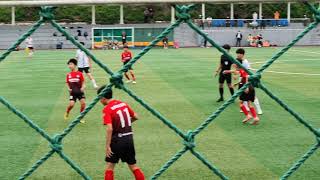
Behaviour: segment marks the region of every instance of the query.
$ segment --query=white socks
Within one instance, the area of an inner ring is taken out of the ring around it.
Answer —
[[[98,88],[98,84],[97,86],[95,79],[92,79],[91,81],[93,85],[94,88]]]
[[[263,112],[260,105],[259,101],[257,97],[255,97],[255,101],[254,102],[257,112],[259,115],[263,114]]]

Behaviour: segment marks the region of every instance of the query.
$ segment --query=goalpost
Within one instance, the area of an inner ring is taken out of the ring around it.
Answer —
[[[110,76],[110,83],[86,108],[77,118],[70,123],[68,127],[58,134],[51,136],[43,129],[42,129],[28,117],[20,111],[4,97],[0,96],[0,102],[12,112],[25,122],[47,141],[50,146],[50,151],[45,154],[29,169],[18,179],[24,179],[30,176],[40,166],[54,154],[58,154],[66,163],[86,180],[91,179],[79,166],[66,155],[63,149],[63,140],[80,122],[84,117],[99,101],[100,97],[113,87],[119,88],[125,92],[180,137],[182,141],[182,148],[153,175],[150,179],[156,179],[162,175],[167,169],[187,152],[192,154],[216,175],[221,179],[228,179],[227,175],[222,172],[218,168],[196,149],[195,137],[206,128],[230,105],[251,85],[257,88],[259,88],[284,109],[290,113],[297,121],[306,127],[315,137],[315,144],[311,145],[310,149],[287,171],[283,175],[280,179],[287,179],[303,165],[305,161],[313,155],[320,148],[320,130],[309,123],[297,112],[273,93],[261,80],[264,71],[268,68],[280,57],[284,54],[309,32],[320,24],[320,10],[309,2],[311,1],[305,1],[306,5],[315,16],[315,22],[312,23],[290,43],[266,61],[264,65],[255,72],[248,70],[232,56],[216,43],[216,41],[207,36],[199,27],[193,23],[189,12],[194,8],[194,5],[188,5],[176,6],[177,15],[178,19],[168,27],[147,46],[130,61],[119,70],[114,73],[108,66],[104,64],[59,25],[54,19],[54,8],[45,5],[62,5],[81,4],[136,3],[185,3],[194,2],[198,3],[209,2],[226,2],[230,3],[249,2],[280,2],[276,0],[181,0],[85,0],[74,1],[68,0],[53,0],[49,1],[39,0],[25,1],[0,1],[0,6],[37,6],[44,5],[41,9],[40,14],[40,19],[8,49],[0,57],[0,63],[15,50],[16,47],[32,34],[44,23],[49,23],[56,29],[65,36],[78,48],[82,50],[101,68]],[[240,67],[246,70],[249,75],[249,82],[236,92],[229,100],[224,103],[195,129],[186,132],[179,128],[172,122],[141,98],[136,95],[135,92],[128,87],[123,82],[123,73],[128,71],[139,59],[147,53],[158,43],[171,32],[182,23],[186,23],[190,28],[207,40],[210,44]],[[289,0],[297,2],[300,0]]]

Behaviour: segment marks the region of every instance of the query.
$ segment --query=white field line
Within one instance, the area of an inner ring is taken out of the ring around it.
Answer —
[[[289,52],[291,51],[298,52],[308,53],[320,55],[320,52],[311,51],[299,50],[294,49],[290,49]]]
[[[293,75],[297,75],[312,76],[320,76],[320,74],[308,73],[293,72],[288,72],[274,71],[270,71],[266,70],[263,72],[271,73],[280,74]],[[258,69],[251,69],[256,71]]]

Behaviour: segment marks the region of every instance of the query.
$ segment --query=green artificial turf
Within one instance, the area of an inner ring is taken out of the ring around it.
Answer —
[[[240,122],[245,116],[239,112],[237,101],[231,105],[201,133],[195,138],[197,150],[230,179],[256,180],[265,179],[278,179],[316,142],[314,135],[282,108],[260,90],[256,90],[264,112],[261,118],[261,124],[257,126],[244,125]],[[137,84],[128,84],[129,88],[185,132],[196,128],[222,104],[214,102],[218,99],[218,80],[213,74],[219,62],[220,53],[214,49],[189,48],[191,49],[153,49],[133,66],[137,77]],[[61,132],[71,121],[63,121],[63,114],[68,102],[68,94],[65,84],[65,76],[68,71],[66,61],[74,56],[74,50],[63,50],[61,51],[36,51],[32,59],[27,58],[23,51],[13,53],[4,61],[0,63],[0,96],[4,97],[51,135]],[[299,48],[298,46],[282,57],[263,74],[262,80],[268,88],[300,114],[316,128],[320,127],[319,115],[320,89],[320,53],[319,48],[311,47]],[[49,144],[15,115],[0,104],[0,180],[16,179],[49,150]],[[180,137],[153,116],[130,97],[120,90],[115,90],[115,98],[128,102],[139,115],[140,120],[133,125],[138,164],[149,178],[179,150],[183,148],[183,142]],[[63,140],[63,151],[93,179],[102,179],[104,174],[105,131],[101,117],[102,105],[98,104],[85,118],[87,124],[80,124]],[[159,179],[219,179],[208,168],[188,152],[168,169]],[[54,155],[37,170],[30,178],[35,180],[52,179],[80,179],[79,175],[58,156]],[[290,179],[320,179],[320,155],[317,151]],[[255,69],[279,50],[275,48],[261,49],[246,49],[246,56]],[[122,51],[92,51],[98,58],[115,71],[121,68],[120,55]],[[110,77],[96,65],[93,66],[93,74],[99,85],[108,83]],[[116,179],[134,179],[125,164],[119,164],[115,170]],[[89,81],[87,81],[86,97],[88,104],[97,94]],[[72,119],[79,114],[79,104],[72,112]],[[226,99],[230,97],[227,87],[224,94]],[[235,49],[230,52],[234,55]],[[137,54],[138,50],[132,51]]]

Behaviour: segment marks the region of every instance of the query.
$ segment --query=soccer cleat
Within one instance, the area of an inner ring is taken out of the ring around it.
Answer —
[[[134,84],[138,83],[136,81],[132,81],[133,85]]]
[[[95,83],[94,88],[95,89],[97,90],[99,88]]]
[[[133,82],[131,80],[127,80],[126,83],[128,83]]]
[[[65,120],[68,120],[69,116],[69,113],[65,112],[64,117]]]
[[[80,119],[80,123],[85,124],[86,123],[85,120],[82,119],[81,121]]]
[[[262,115],[264,113],[262,111],[258,111],[258,115]]]
[[[225,100],[222,98],[219,99],[215,102],[221,102]]]
[[[260,120],[258,119],[260,118],[255,118],[253,122],[252,121],[251,125],[258,125]]]
[[[252,117],[253,116],[249,115],[241,122],[244,124],[245,124],[249,121],[250,121]]]

